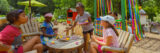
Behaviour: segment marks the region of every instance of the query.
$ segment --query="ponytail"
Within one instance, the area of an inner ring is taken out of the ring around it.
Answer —
[[[111,27],[115,32],[118,37],[119,35],[119,34],[115,27],[112,25]]]

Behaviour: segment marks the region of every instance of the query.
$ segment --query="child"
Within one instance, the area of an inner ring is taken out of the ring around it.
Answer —
[[[87,41],[87,34],[88,32],[91,36],[93,33],[93,28],[94,30],[91,18],[91,15],[87,12],[84,11],[84,7],[82,3],[79,2],[78,4],[77,2],[76,9],[78,13],[78,16],[77,14],[76,19],[74,25],[69,29],[67,30],[69,30],[76,26],[76,25],[78,21],[78,24],[82,26],[83,31],[83,35],[85,43],[85,50],[84,48],[85,52],[87,51],[87,47],[86,44],[88,44]]]
[[[19,26],[22,24],[26,23],[27,21],[27,16],[26,16],[24,11],[22,10],[14,10],[16,11],[11,11],[13,12],[8,13],[6,17],[8,22],[10,23],[8,24],[6,24],[0,27],[2,30],[0,30],[0,53],[8,53],[9,50],[9,52],[18,53],[22,53],[28,51],[32,51],[30,50],[36,49],[38,53],[42,53],[43,49],[43,46],[40,42],[40,38],[41,37],[37,36],[34,37],[24,44],[22,42],[21,35],[22,37],[21,33],[22,33]]]
[[[53,24],[51,22],[52,17],[52,13],[47,13],[43,16],[45,17],[45,21],[42,23],[41,28],[41,29],[43,33],[43,35],[41,35],[41,40],[43,45],[46,45],[47,41],[50,41],[48,40],[54,37],[56,37],[56,33],[55,35],[52,27],[53,27]]]
[[[97,53],[97,49],[100,53],[103,53],[101,49],[101,46],[106,46],[115,47],[119,47],[118,42],[118,33],[114,27],[113,25],[115,22],[114,18],[112,16],[106,15],[108,16],[101,17],[101,25],[102,25],[104,29],[103,30],[103,37],[93,36],[92,37],[93,42],[91,42],[91,46],[90,53]],[[107,53],[113,53],[109,51],[108,51]]]

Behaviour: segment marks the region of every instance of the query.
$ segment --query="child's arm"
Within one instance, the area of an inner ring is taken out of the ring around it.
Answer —
[[[46,28],[44,27],[42,27],[43,36],[49,37],[53,37],[55,35],[52,35],[46,34]]]
[[[103,40],[103,37],[96,36],[94,37],[98,40]]]
[[[106,46],[110,46],[112,42],[113,37],[112,36],[108,36],[107,38],[106,36],[106,42],[102,42],[96,39],[94,39],[95,42],[101,45]]]
[[[73,28],[77,25],[77,22],[75,22],[73,26],[70,27],[72,28],[69,28],[66,30],[65,31],[71,30]]]
[[[106,39],[106,43],[105,44],[106,46],[110,46],[112,44],[113,40],[113,36],[107,36]]]
[[[94,37],[92,37],[93,41],[100,45],[105,45],[105,43],[98,40]]]
[[[89,22],[88,23],[88,24],[92,23],[92,21],[91,17],[88,17]]]

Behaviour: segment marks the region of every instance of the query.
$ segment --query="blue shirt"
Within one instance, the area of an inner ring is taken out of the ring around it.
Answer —
[[[53,35],[54,35],[54,33],[53,28],[52,30],[53,24],[52,23],[48,23],[44,21],[40,27],[42,28],[45,27],[46,29],[46,34]],[[46,45],[47,41],[48,40],[43,39],[46,38],[42,35],[40,36],[42,44],[45,45]],[[48,39],[51,39],[53,37],[48,37]]]
[[[54,33],[53,28],[52,30],[53,24],[52,23],[48,23],[44,21],[41,26],[41,28],[44,27],[46,28],[46,34],[53,35]]]

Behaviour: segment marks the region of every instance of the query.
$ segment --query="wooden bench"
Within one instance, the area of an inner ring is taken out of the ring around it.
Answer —
[[[39,28],[40,30],[39,24],[38,26],[38,22],[32,21],[29,20],[26,24],[23,24],[20,26],[23,33],[22,34],[22,40],[25,41],[26,41],[32,38],[32,36],[36,35],[40,35],[41,34]]]
[[[129,53],[129,51],[132,45],[134,37],[133,34],[131,34],[128,32],[122,30],[118,30],[119,36],[118,40],[119,42],[120,47],[118,48],[110,47],[106,46],[102,46],[101,50],[102,49],[105,53],[105,51],[109,51],[121,53]]]
[[[20,27],[23,33],[22,34],[22,38],[23,42],[25,42],[32,38],[32,37],[36,35],[40,35],[41,34],[39,29],[40,29],[39,25],[40,26],[38,22],[36,22],[33,20],[27,20],[29,21],[25,24],[22,24]],[[37,53],[37,50],[31,50],[33,51],[28,51],[24,53]]]

